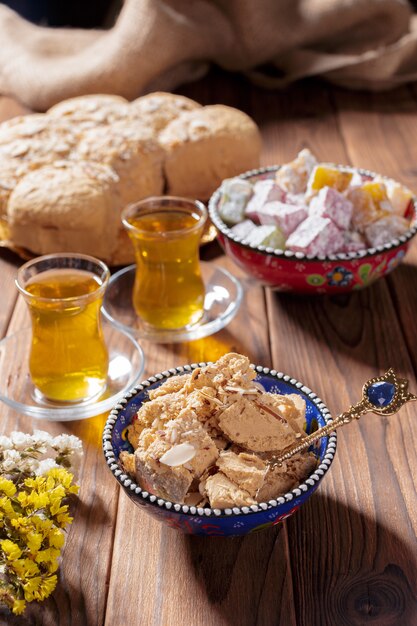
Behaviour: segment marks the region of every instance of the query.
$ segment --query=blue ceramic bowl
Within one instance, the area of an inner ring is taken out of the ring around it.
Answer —
[[[314,450],[319,460],[317,468],[307,479],[289,492],[273,500],[248,507],[236,507],[232,509],[218,509],[195,507],[173,503],[143,490],[133,479],[124,472],[119,462],[119,456],[122,451],[134,452],[126,437],[126,429],[141,405],[148,399],[148,390],[157,387],[169,377],[187,373],[198,367],[206,366],[206,362],[171,369],[151,377],[130,391],[111,412],[106,422],[103,434],[103,449],[106,461],[112,473],[130,499],[146,512],[169,525],[186,533],[211,536],[233,536],[242,535],[272,526],[293,514],[312,494],[316,490],[332,463],[336,449],[336,434],[322,438]],[[282,373],[259,366],[254,366],[258,380],[267,391],[278,393],[298,393],[306,400],[307,433],[330,422],[331,416],[326,406],[312,391],[296,380]]]

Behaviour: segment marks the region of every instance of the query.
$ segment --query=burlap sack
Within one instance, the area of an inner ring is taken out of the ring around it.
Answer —
[[[231,70],[247,72],[253,79],[267,86],[283,86],[301,77],[319,75],[339,84],[368,89],[384,89],[417,78],[417,24],[410,5],[404,0],[126,0],[115,25],[108,31],[45,28],[32,25],[4,6],[0,6],[0,92],[14,96],[33,109],[44,110],[62,99],[86,93],[116,93],[131,99],[146,92],[159,89],[170,90],[205,73],[212,62]]]

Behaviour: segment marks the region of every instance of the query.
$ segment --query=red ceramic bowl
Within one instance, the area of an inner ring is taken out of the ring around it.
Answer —
[[[218,238],[226,253],[251,276],[278,290],[300,293],[341,293],[365,287],[392,271],[402,261],[411,240],[417,232],[417,198],[410,202],[406,215],[410,220],[410,229],[403,235],[382,246],[349,253],[339,253],[323,257],[317,257],[261,246],[248,245],[244,239],[237,237],[220,218],[218,209],[221,193],[219,187],[209,201],[209,215],[218,231]],[[280,166],[270,166],[245,173],[239,176],[252,182],[273,177]],[[361,169],[344,167],[342,168],[358,172],[369,180],[375,177],[376,173]]]

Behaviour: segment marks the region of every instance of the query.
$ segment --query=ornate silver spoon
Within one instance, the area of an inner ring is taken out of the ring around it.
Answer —
[[[383,376],[372,378],[364,384],[362,391],[362,399],[325,426],[315,431],[295,444],[288,447],[279,453],[271,455],[268,461],[268,470],[280,465],[289,458],[307,448],[316,441],[355,419],[359,419],[363,415],[370,412],[380,415],[393,415],[407,402],[417,400],[417,396],[408,392],[408,380],[399,378],[391,367]]]

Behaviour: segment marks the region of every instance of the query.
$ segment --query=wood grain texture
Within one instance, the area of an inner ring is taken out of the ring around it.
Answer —
[[[287,522],[297,621],[301,624],[360,624],[372,621],[383,626],[391,624],[414,624],[417,619],[415,585],[417,565],[413,556],[416,546],[414,525],[417,519],[415,488],[409,483],[417,468],[415,457],[411,459],[416,442],[412,432],[415,407],[409,407],[393,418],[367,417],[340,432],[337,459],[319,495]],[[413,367],[387,281],[381,281],[365,291],[348,296],[314,299],[269,294],[268,301],[272,351],[275,366],[295,374],[323,397],[336,413],[360,399],[362,383],[391,366],[414,381]],[[373,127],[366,112],[361,118],[361,109],[348,119],[354,126],[344,132],[345,96],[338,101],[337,113],[328,119],[321,149],[327,154],[347,152],[348,158],[343,161],[359,165],[356,156],[366,154],[366,145],[362,151],[365,135],[369,154],[375,154],[370,146],[378,145],[378,155],[383,154],[384,144],[372,135]],[[310,93],[308,108],[329,110],[322,94]],[[290,158],[291,145],[283,146],[284,159]],[[307,538],[306,528],[321,530]],[[311,131],[321,123],[310,119]],[[351,145],[355,146],[355,155],[348,152]],[[302,136],[294,143],[301,144]]]
[[[368,416],[340,431],[336,459],[320,490],[299,512],[279,527],[240,539],[186,537],[149,517],[120,492],[101,458],[100,435],[105,416],[72,423],[35,423],[52,433],[71,432],[81,437],[86,445],[81,494],[67,542],[57,592],[41,607],[31,607],[23,619],[0,614],[0,624],[62,626],[96,625],[117,626],[218,626],[417,626],[417,561],[416,454],[417,436],[416,407],[410,406],[394,417]],[[240,312],[227,328],[211,337],[183,344],[159,345],[144,343],[146,376],[187,362],[213,360],[231,349],[247,354],[253,362],[277,368],[298,378],[319,394],[335,414],[358,400],[363,382],[391,365],[408,378],[416,391],[417,339],[415,312],[417,305],[417,250],[414,242],[405,263],[388,278],[354,295],[315,298],[297,297],[265,290],[222,256],[215,242],[202,250],[203,259],[227,268],[244,282],[245,298]],[[264,145],[262,160],[264,165],[290,160],[302,147],[310,147],[320,159],[366,167],[388,174],[417,190],[417,89],[405,88],[379,95],[347,92],[318,82],[303,82],[282,92],[265,92],[236,77],[218,71],[199,82],[183,88],[180,92],[205,104],[220,103],[235,106],[251,114],[261,129]],[[13,332],[28,322],[23,302],[17,301],[13,282],[19,259],[0,250],[0,333]],[[34,423],[0,405],[3,433],[16,429],[31,430]],[[17,113],[20,105],[0,98],[0,120]]]

